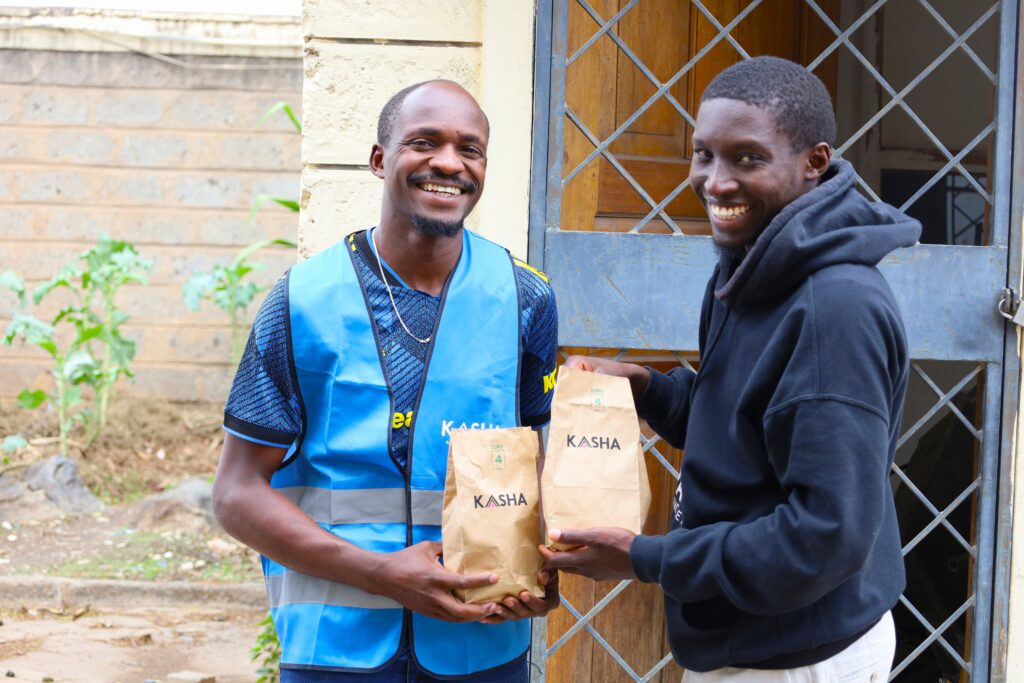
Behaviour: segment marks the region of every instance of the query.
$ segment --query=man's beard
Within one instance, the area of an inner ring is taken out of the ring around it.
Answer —
[[[427,236],[438,237],[454,237],[464,226],[464,220],[449,221],[430,218],[413,214],[413,220],[414,226],[423,234]]]

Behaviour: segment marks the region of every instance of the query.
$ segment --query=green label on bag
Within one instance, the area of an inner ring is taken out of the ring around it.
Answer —
[[[491,460],[492,468],[496,470],[505,470],[506,456],[504,444],[495,444],[491,446]]]

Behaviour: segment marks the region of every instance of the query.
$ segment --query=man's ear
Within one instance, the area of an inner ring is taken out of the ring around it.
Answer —
[[[830,165],[832,151],[831,147],[828,143],[820,142],[810,149],[805,171],[805,179],[817,181],[826,173]]]
[[[380,144],[374,143],[371,148],[369,163],[370,171],[377,177],[383,179],[384,177],[384,149]]]

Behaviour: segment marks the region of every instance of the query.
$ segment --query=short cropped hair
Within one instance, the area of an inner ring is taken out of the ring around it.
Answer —
[[[399,116],[405,99],[413,92],[426,85],[434,83],[450,83],[460,85],[452,81],[445,79],[433,79],[410,85],[400,90],[389,99],[382,109],[378,117],[377,134],[377,143],[383,147],[389,143],[395,122]],[[489,129],[489,122],[485,113],[484,117]]]
[[[702,93],[701,102],[719,98],[736,100],[771,111],[778,130],[789,137],[794,151],[805,150],[821,142],[834,146],[836,134],[836,121],[831,99],[823,82],[806,68],[794,62],[777,57],[763,56],[739,62],[718,74]]]
[[[408,95],[428,83],[437,82],[432,80],[416,83],[403,88],[396,93],[386,102],[379,115],[377,129],[377,141],[380,146],[386,146],[390,139],[394,123],[400,114],[402,105]]]

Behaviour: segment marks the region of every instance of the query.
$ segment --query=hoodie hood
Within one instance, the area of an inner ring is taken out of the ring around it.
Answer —
[[[875,266],[891,251],[917,243],[921,232],[921,224],[888,204],[868,202],[856,189],[856,174],[850,162],[835,160],[818,186],[788,204],[769,224],[734,270],[724,263],[719,267],[715,287],[715,297],[727,305],[745,306],[787,295],[817,271],[838,264],[857,264]]]

